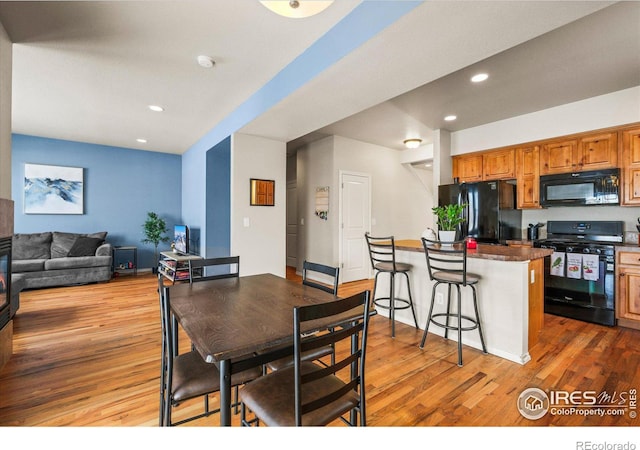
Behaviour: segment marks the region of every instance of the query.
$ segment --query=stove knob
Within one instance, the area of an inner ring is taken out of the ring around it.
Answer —
[[[591,249],[589,248],[585,248],[584,250],[583,248],[583,253],[591,253]]]

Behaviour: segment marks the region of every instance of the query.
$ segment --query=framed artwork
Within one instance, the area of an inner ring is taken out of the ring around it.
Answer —
[[[33,164],[25,164],[24,172],[24,213],[29,214],[83,214],[83,168]]]
[[[275,180],[250,179],[250,206],[274,206],[275,184]]]
[[[315,214],[319,217],[324,220],[328,220],[329,202],[329,186],[325,187],[317,187],[315,197]]]

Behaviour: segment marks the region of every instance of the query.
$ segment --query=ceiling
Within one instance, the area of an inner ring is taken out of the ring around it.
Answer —
[[[145,1],[99,2],[0,2],[0,19],[13,43],[13,133],[181,154],[247,102],[285,67],[297,64],[297,57],[348,15],[359,15],[361,0],[338,0],[321,14],[305,19],[287,19],[277,16],[253,0]],[[434,130],[441,128],[455,131],[631,87],[640,85],[640,2],[555,1],[509,2],[480,1],[424,2],[255,118],[238,126],[236,131],[286,141],[290,150],[323,136],[335,134],[400,150],[406,137],[418,137],[429,143]],[[479,86],[468,82],[471,75],[481,69],[491,77]],[[216,64],[209,70],[195,63],[198,55],[210,55]],[[159,114],[148,110],[147,105],[161,104],[166,110]],[[452,113],[459,117],[455,122],[443,122],[443,116]],[[136,142],[137,137],[148,139],[146,144]]]

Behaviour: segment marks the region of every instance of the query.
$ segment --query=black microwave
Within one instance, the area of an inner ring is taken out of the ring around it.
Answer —
[[[540,177],[540,203],[542,207],[563,206],[619,205],[619,169],[608,169],[606,170],[570,173],[548,175]]]

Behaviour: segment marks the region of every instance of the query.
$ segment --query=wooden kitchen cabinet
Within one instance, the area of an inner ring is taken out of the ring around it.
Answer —
[[[576,165],[580,171],[585,171],[606,169],[618,167],[618,147],[617,132],[612,132],[598,133],[585,136],[579,139],[578,144]]]
[[[636,206],[640,205],[640,128],[633,128],[635,129],[623,130],[621,133],[622,144],[620,148],[620,157],[622,168],[622,192],[621,205]]]
[[[517,209],[531,209],[540,208],[540,180],[539,146],[533,146],[529,147],[515,148],[515,159],[517,194]]]
[[[618,277],[616,301],[616,316],[618,320],[618,325],[636,329],[640,329],[640,251],[619,251],[617,254],[617,271]]]
[[[514,148],[483,153],[483,180],[485,181],[511,179],[515,178],[515,152]]]
[[[540,153],[540,175],[544,175],[562,173],[566,173],[576,171],[577,149],[578,141],[575,139],[545,143],[541,146]]]
[[[612,131],[585,135],[578,138],[550,142],[542,145],[540,159],[540,175],[598,170],[618,167],[617,132]]]
[[[452,157],[453,179],[457,178],[459,182],[473,182],[482,181],[483,177],[483,159],[482,154],[474,154],[472,155],[461,155]]]

